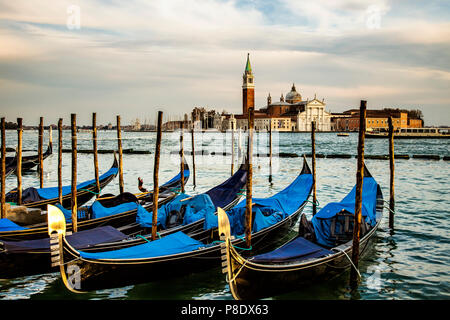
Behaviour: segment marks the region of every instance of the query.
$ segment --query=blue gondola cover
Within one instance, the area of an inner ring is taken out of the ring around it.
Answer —
[[[10,231],[23,230],[27,229],[27,228],[19,226],[19,225],[10,220],[6,218],[2,218],[1,220],[0,218],[0,232],[6,231]]]
[[[139,245],[127,248],[116,250],[101,252],[92,252],[92,253],[81,251],[80,252],[81,257],[89,259],[134,259],[149,258],[170,255],[187,252],[190,252],[206,245],[201,242],[191,238],[179,230],[177,233],[171,234],[159,239]]]
[[[355,207],[356,185],[340,202],[335,202],[329,203],[320,210],[311,220],[313,224],[317,241],[321,245],[328,247],[334,247],[334,242],[331,237],[330,231],[332,220],[336,215],[339,212],[343,210],[354,215],[355,211]],[[362,206],[361,213],[363,218],[372,228],[376,223],[376,202],[378,185],[373,177],[364,177],[363,181],[362,198]]]
[[[44,199],[51,199],[58,198],[59,194],[58,187],[49,187],[47,188],[36,188],[36,190],[41,198]],[[114,167],[113,167],[99,177],[99,181],[100,180],[104,179],[109,176],[114,175],[118,172],[118,168]],[[93,179],[84,182],[77,185],[77,190],[79,190],[91,184],[97,182],[95,181],[97,180]],[[62,195],[64,196],[71,193],[71,187],[70,185],[68,186],[63,186],[62,189]]]
[[[173,211],[180,211],[183,205],[185,207],[185,211],[183,221],[183,225],[185,225],[200,220],[209,212],[215,213],[215,207],[210,198],[207,194],[200,194],[188,200],[182,201],[183,200],[191,197],[186,194],[181,194],[172,200],[158,209],[157,225],[161,226],[163,229],[166,228],[166,224],[167,216]],[[141,211],[143,212],[138,212],[136,220],[142,227],[152,227],[152,213]]]
[[[257,232],[274,224],[280,221],[289,215],[293,214],[307,199],[310,193],[312,186],[312,174],[301,174],[287,187],[283,190],[269,198],[252,198],[252,211],[255,217],[252,228],[253,232]],[[232,235],[242,235],[245,231],[245,222],[246,200],[243,200],[232,209],[227,211],[230,225]],[[207,213],[204,225],[205,230],[218,227],[218,220],[216,214]]]

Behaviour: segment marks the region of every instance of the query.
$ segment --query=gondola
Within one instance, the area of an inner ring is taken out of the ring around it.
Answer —
[[[247,171],[244,164],[235,174],[224,182],[197,196],[189,197],[184,194],[180,194],[168,202],[160,199],[159,220],[164,220],[164,228],[158,224],[158,237],[163,237],[175,232],[182,231],[186,233],[193,232],[203,227],[204,218],[192,219],[195,215],[201,216],[200,210],[210,209],[215,210],[219,206],[229,209],[236,205],[242,195],[242,189],[246,181]],[[57,271],[57,268],[52,268],[50,264],[50,245],[49,238],[23,241],[0,241],[0,278],[9,278]],[[103,226],[74,233],[66,238],[69,243],[78,250],[85,250],[91,252],[110,250],[112,245],[117,249],[119,245],[130,246],[145,243],[151,240],[151,231],[138,223],[134,223],[139,227],[132,225],[116,228],[109,226]],[[117,206],[115,210],[119,208],[134,208],[138,205],[132,203],[136,197],[128,195],[121,205]],[[151,224],[151,209],[153,202],[150,206],[144,205],[149,212],[140,210],[139,213],[147,215]],[[183,224],[177,220],[180,210],[185,216],[186,220]],[[67,222],[70,217],[70,213],[64,213]]]
[[[148,282],[168,277],[179,277],[190,273],[197,272],[220,266],[221,249],[217,229],[218,220],[216,214],[211,212],[206,218],[204,227],[208,232],[210,237],[201,241],[194,235],[190,236],[180,231],[150,242],[126,248],[99,252],[90,252],[77,250],[70,243],[65,235],[65,222],[63,213],[57,208],[49,205],[49,234],[51,235],[52,263],[58,266],[63,282],[68,289],[74,292],[82,292],[107,288],[119,287],[137,283]],[[257,252],[271,246],[273,240],[290,228],[297,220],[306,203],[312,188],[312,176],[306,161],[301,172],[294,181],[286,188],[272,197],[252,200],[255,217],[253,224],[252,241],[251,247],[246,248],[242,225],[245,219],[245,199],[227,213],[235,218],[236,236],[233,243],[249,254]]]
[[[136,219],[137,210],[135,209],[125,211],[121,211],[115,214],[106,215],[95,217],[90,216],[88,208],[78,208],[78,220],[77,227],[79,231],[90,229],[101,226],[108,225],[115,227],[120,227],[134,222]],[[37,224],[24,227],[18,225],[6,219],[0,219],[0,239],[8,241],[18,241],[40,239],[47,237],[47,222]],[[118,200],[123,202],[125,198],[132,198],[146,205],[144,207],[151,207],[153,199],[151,191],[134,195],[129,193],[121,194],[117,196],[103,195],[97,202],[101,203],[105,206],[117,204]],[[181,172],[179,174],[164,184],[159,188],[160,196],[158,203],[160,205],[170,200],[177,195],[178,189],[181,183]],[[86,193],[89,189],[90,198],[94,195],[93,190],[96,190],[96,184],[94,179],[88,190],[86,186],[82,188]],[[111,179],[117,174],[117,161],[115,157],[113,166],[110,170],[115,169],[112,174]],[[184,178],[187,183],[189,176],[189,167],[185,163]],[[67,210],[61,206],[59,207],[63,210]],[[77,192],[77,202],[79,200]],[[72,227],[71,223],[67,224]],[[70,197],[70,193],[67,195]]]
[[[22,156],[22,171],[25,171],[30,170],[39,165],[39,155],[33,155],[31,156]],[[49,142],[47,149],[42,155],[44,160],[49,157],[52,153],[52,144],[53,143]]]
[[[250,257],[243,257],[234,247],[233,242],[230,238],[228,217],[221,213],[219,217],[221,229],[220,233],[225,237],[224,250],[222,258],[226,263],[225,271],[232,295],[236,300],[260,299],[303,288],[307,289],[306,285],[314,281],[326,280],[350,268],[352,263],[350,259],[352,250],[353,222],[355,207],[355,186],[350,193],[340,202],[327,204],[309,221],[302,214],[298,236],[280,247],[270,252]],[[369,245],[375,234],[383,216],[383,197],[380,187],[365,167],[365,173],[363,181],[362,220],[360,246],[359,252],[361,257],[367,253]]]
[[[89,180],[81,183],[77,185],[77,205],[81,206],[87,202],[98,193],[118,175],[118,164],[116,156],[114,154],[114,160],[110,169],[105,173],[99,177],[100,186],[100,190],[98,190],[95,179]],[[59,198],[58,187],[54,187],[38,188],[30,187],[22,190],[22,205],[31,208],[38,208],[44,210],[48,204],[54,204],[59,202]],[[62,206],[69,209],[71,205],[71,186],[62,186],[63,201]],[[5,197],[6,198],[6,202],[17,203],[17,187],[7,193]]]
[[[32,155],[30,156],[22,156],[22,172],[24,172],[30,170],[39,165],[39,155]],[[17,155],[13,156],[15,157],[10,156],[10,157],[7,156],[5,160],[7,165],[10,169],[6,171],[6,176],[17,170]],[[43,160],[44,160],[49,157],[52,153],[52,144],[53,143],[49,142],[47,149],[43,154]]]
[[[16,162],[16,158],[15,156],[13,157],[6,157],[5,162],[5,178],[12,174],[16,169],[17,164]]]

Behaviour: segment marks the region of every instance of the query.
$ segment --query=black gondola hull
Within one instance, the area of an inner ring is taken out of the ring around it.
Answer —
[[[236,260],[232,259],[231,268],[240,274],[235,278],[236,283],[231,283],[233,294],[236,299],[243,300],[251,300],[272,297],[276,295],[305,288],[309,285],[316,282],[329,280],[343,273],[351,268],[350,258],[352,254],[352,249],[346,250],[347,256],[341,252],[338,252],[334,255],[320,262],[313,262],[309,265],[300,265],[298,266],[286,265],[284,269],[279,267],[275,268],[259,265],[255,266],[241,263]],[[369,250],[373,237],[369,236],[360,242],[360,258],[363,258]]]
[[[177,277],[221,266],[221,248],[219,244],[212,247],[200,249],[187,253],[133,261],[127,260],[120,262],[109,263],[101,261],[86,259],[81,259],[77,251],[70,247],[67,242],[63,240],[63,264],[61,267],[67,281],[66,286],[71,286],[74,291],[88,291],[118,287],[134,284],[149,282],[162,279],[166,277]],[[250,250],[242,250],[243,255],[255,254],[273,249],[273,240],[279,238],[280,234],[286,233],[296,222],[305,205],[305,202],[297,211],[287,218],[272,226],[252,234],[252,246]],[[239,247],[245,247],[245,239],[235,239],[234,244]],[[75,278],[72,272],[76,270]]]

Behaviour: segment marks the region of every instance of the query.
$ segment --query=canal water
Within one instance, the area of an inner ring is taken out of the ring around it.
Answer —
[[[273,300],[316,299],[450,299],[450,243],[448,218],[450,213],[450,162],[442,160],[397,159],[395,164],[396,174],[395,186],[396,198],[395,230],[388,229],[388,210],[384,209],[384,216],[373,246],[366,258],[360,262],[361,281],[357,291],[350,293],[348,286],[348,272],[329,281],[302,287],[296,291],[268,298]],[[142,284],[81,294],[70,293],[64,286],[58,273],[39,275],[0,281],[0,300],[30,299],[34,300],[63,299],[99,300],[112,299],[126,300],[197,299],[201,300],[232,299],[225,277],[218,265],[217,268],[204,272]],[[332,158],[317,158],[317,194],[319,209],[329,202],[341,200],[354,186],[356,179],[356,158],[358,134],[353,132],[347,137],[340,137],[333,133],[316,133],[316,153],[321,154],[352,154],[352,158],[346,159]],[[268,197],[281,190],[295,178],[302,168],[302,157],[277,157],[281,153],[307,154],[311,152],[310,133],[273,133],[273,182],[269,183],[269,158],[254,156],[254,166],[253,192],[255,197]],[[138,176],[143,178],[145,188],[152,189],[155,137],[155,132],[122,132],[123,148],[151,152],[153,154],[123,154],[125,191],[137,193]],[[203,192],[227,179],[230,175],[231,156],[207,155],[196,155],[196,175],[197,187],[193,186],[192,172],[185,191],[193,195]],[[396,140],[395,145],[395,154],[424,154],[450,156],[450,139],[422,140]],[[160,165],[160,183],[168,180],[178,173],[179,169],[179,133],[163,133],[162,153]],[[231,153],[231,134],[211,133],[197,133],[195,137],[195,151]],[[385,199],[389,198],[389,161],[366,159],[366,165],[381,186]],[[57,132],[53,131],[54,154],[44,161],[44,186],[57,186]],[[78,153],[78,182],[94,179],[92,154]],[[388,155],[388,144],[386,140],[366,139],[365,155]],[[117,149],[116,131],[98,131],[98,149]],[[37,131],[24,131],[23,150],[37,150]],[[268,137],[266,133],[260,133],[255,136],[254,153],[267,154]],[[63,153],[63,173],[64,185],[70,185],[71,173],[71,153]],[[78,132],[78,150],[92,149],[91,134],[87,132]],[[113,153],[99,154],[99,165],[100,173],[107,171],[113,162]],[[23,187],[39,186],[39,178],[36,172],[24,174]],[[7,146],[15,148],[17,144],[17,131],[7,131]],[[104,189],[103,193],[119,193],[118,177]],[[63,149],[71,149],[70,131],[65,131]],[[191,150],[191,134],[184,134],[184,147],[187,152]],[[16,177],[12,174],[7,180],[7,191],[16,186]],[[281,238],[280,243],[295,235],[295,228]],[[304,211],[310,218],[313,208],[309,203]],[[239,135],[235,133],[236,154],[239,147]],[[186,155],[187,160],[192,170],[192,156]],[[241,139],[241,150],[245,150],[244,135]],[[47,131],[43,143],[48,141]]]

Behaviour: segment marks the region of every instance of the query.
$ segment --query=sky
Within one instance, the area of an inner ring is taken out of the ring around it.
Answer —
[[[21,116],[25,125],[37,125],[42,115],[46,124],[56,124],[60,117],[69,125],[71,113],[77,113],[77,124],[91,124],[92,112],[97,112],[97,124],[115,123],[116,115],[120,115],[124,126],[138,118],[143,122],[155,123],[158,110],[164,111],[164,120],[177,119],[197,106],[239,114],[242,109],[242,77],[248,52],[255,79],[255,104],[257,109],[265,106],[269,92],[274,102],[289,92],[293,82],[304,99],[324,99],[327,111],[338,112],[359,107],[360,100],[367,100],[368,109],[391,107],[423,110],[425,125],[450,125],[450,1],[384,0],[303,1],[299,0],[168,0],[164,1],[136,0],[39,0],[0,0],[0,115],[10,122]]]

